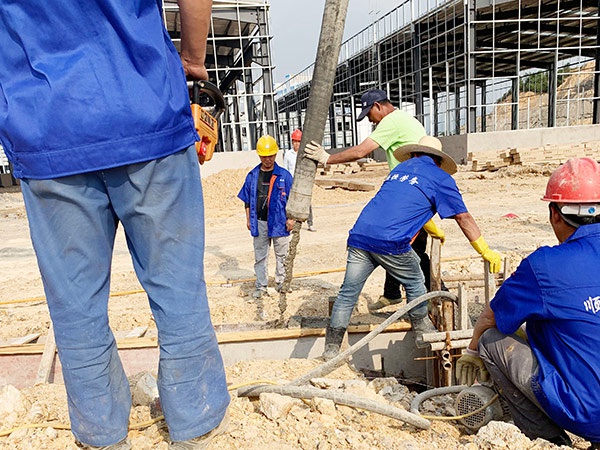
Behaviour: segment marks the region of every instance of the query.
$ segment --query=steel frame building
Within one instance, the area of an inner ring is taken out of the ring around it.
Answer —
[[[270,55],[269,0],[214,0],[208,42],[206,64],[211,81],[217,85],[223,93],[226,101],[227,107],[220,119],[220,135],[217,151],[237,151],[253,149],[256,141],[263,134],[277,135],[273,80],[273,66]],[[166,27],[175,45],[179,51],[180,41],[180,21],[179,10],[176,0],[165,0],[163,5]]]
[[[552,127],[600,123],[600,27],[599,18],[600,0],[406,0],[395,9],[342,44],[324,142],[326,146],[341,147],[357,144],[360,140],[356,120],[360,96],[368,88],[377,87],[387,91],[390,99],[396,106],[413,112],[431,134],[439,136],[491,131]],[[279,119],[279,139],[288,145],[291,131],[302,126],[309,95],[312,65],[280,87],[276,100]]]

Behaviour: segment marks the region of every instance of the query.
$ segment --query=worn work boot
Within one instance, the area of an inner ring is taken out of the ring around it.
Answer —
[[[332,359],[338,355],[342,341],[346,331],[346,328],[333,328],[328,326],[326,330],[325,345],[324,351],[322,357],[327,361]]]
[[[378,300],[374,303],[368,305],[368,310],[372,312],[376,311],[388,306],[400,303],[402,300],[402,298],[394,299],[390,299],[386,297],[383,295],[381,295]]]
[[[201,436],[189,440],[172,442],[169,447],[169,450],[203,450],[208,449],[213,439],[217,436],[223,434],[227,431],[229,424],[229,410],[227,410],[220,424],[215,428],[209,432]]]
[[[565,431],[562,432],[562,433],[555,437],[554,438],[546,439],[547,440],[552,443],[558,446],[564,446],[571,447],[572,445],[572,441]],[[592,442],[592,446],[588,449],[600,448],[600,447],[594,447],[594,445]]]
[[[99,446],[101,447],[87,445],[82,443],[76,442],[76,446],[81,449],[88,450],[131,450],[131,444],[127,438],[115,444],[105,446]]]
[[[260,299],[261,297],[266,296],[268,295],[267,290],[268,289],[262,288],[256,288],[252,295],[252,298],[256,299]]]
[[[428,315],[424,316],[425,317],[415,319],[413,318],[410,319],[412,327],[412,329],[415,334],[415,343],[417,347],[422,348],[424,345],[422,338],[423,334],[427,333],[436,332],[438,331],[433,324],[430,319]]]

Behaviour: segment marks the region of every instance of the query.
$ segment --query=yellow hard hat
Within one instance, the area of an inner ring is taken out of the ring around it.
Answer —
[[[269,156],[276,155],[279,149],[277,144],[275,140],[272,136],[268,135],[264,135],[258,140],[256,148],[257,154],[260,156]]]

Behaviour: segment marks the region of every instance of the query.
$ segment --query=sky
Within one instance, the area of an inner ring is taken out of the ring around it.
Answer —
[[[325,0],[271,0],[270,5],[271,33],[273,37],[271,43],[272,60],[275,66],[274,77],[276,83],[284,81],[287,74],[295,74],[301,71],[313,63],[315,58],[318,44]],[[349,0],[349,3],[342,42],[353,36],[374,21],[386,14],[400,4],[401,0]]]

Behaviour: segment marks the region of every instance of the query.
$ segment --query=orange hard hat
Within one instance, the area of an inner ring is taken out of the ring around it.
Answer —
[[[269,135],[264,135],[258,140],[256,148],[257,152],[259,156],[269,156],[276,155],[279,149],[277,143],[273,137]]]
[[[302,136],[302,132],[300,129],[296,129],[292,132],[291,136],[291,140],[294,141],[301,141]]]
[[[592,203],[596,203],[600,202],[600,165],[592,158],[582,157],[584,158],[572,158],[555,170],[550,177],[546,188],[546,192],[542,200],[552,202],[577,204]]]

